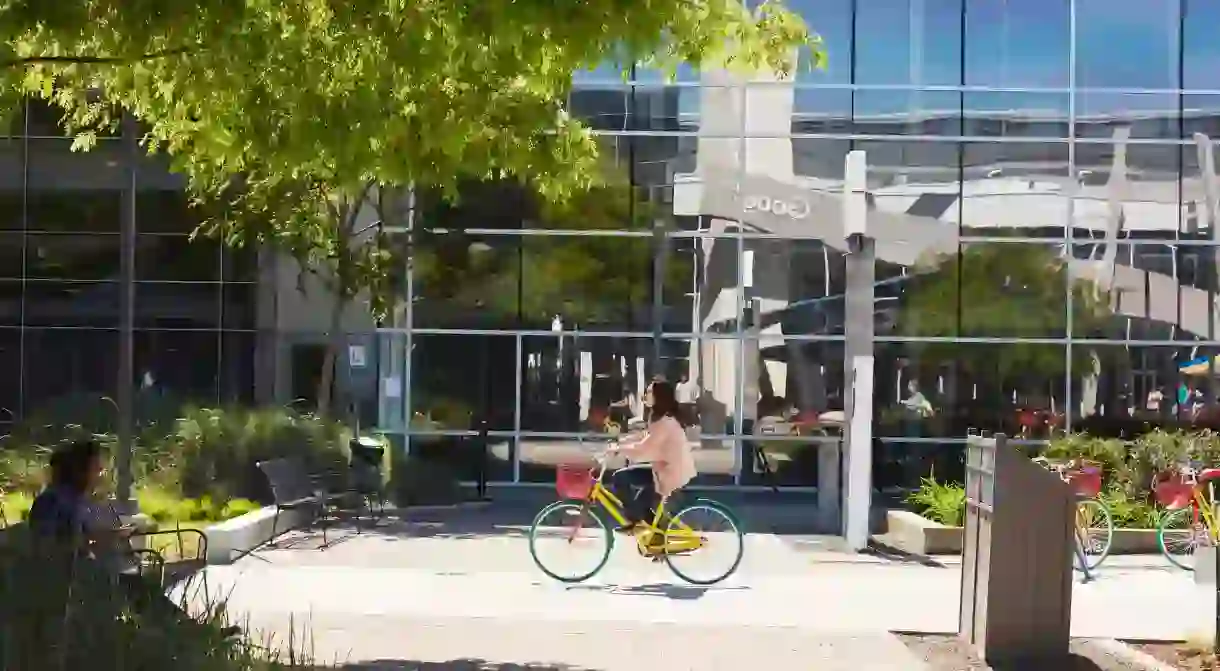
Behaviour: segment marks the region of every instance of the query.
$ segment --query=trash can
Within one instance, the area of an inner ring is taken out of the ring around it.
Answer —
[[[355,437],[349,441],[350,458],[349,467],[355,489],[362,494],[378,494],[382,491],[383,482],[382,467],[385,451],[385,446],[382,440],[368,436]]]

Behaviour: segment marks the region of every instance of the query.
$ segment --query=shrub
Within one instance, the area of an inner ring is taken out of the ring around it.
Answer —
[[[1043,456],[1056,461],[1082,460],[1095,462],[1102,466],[1105,477],[1118,476],[1126,469],[1127,448],[1122,440],[1111,438],[1096,438],[1080,432],[1055,438],[1043,451]]]
[[[401,506],[424,505],[446,505],[460,503],[463,499],[463,493],[455,470],[447,463],[439,459],[427,459],[416,456],[392,458],[389,488],[390,495],[396,504]]]
[[[1056,438],[1043,450],[1043,456],[1058,460],[1085,459],[1102,464],[1105,489],[1120,489],[1126,501],[1148,501],[1152,479],[1155,474],[1190,460],[1196,460],[1208,465],[1220,463],[1220,435],[1207,430],[1188,432],[1168,432],[1157,428],[1143,433],[1131,441],[1125,441],[1115,438],[1099,438],[1079,433]]]
[[[154,480],[163,483],[176,481],[182,495],[189,498],[209,496],[214,500],[226,501],[241,498],[268,502],[270,495],[265,478],[256,468],[259,461],[284,457],[302,458],[311,471],[318,472],[344,468],[347,460],[346,444],[349,434],[341,424],[278,407],[258,409],[226,408],[196,408],[188,410],[174,425],[157,450],[167,462]]]
[[[222,508],[218,519],[225,520],[240,516],[257,510],[262,507],[257,502],[246,499],[239,498],[228,501]]]
[[[1102,492],[1099,498],[1110,511],[1115,528],[1144,529],[1153,529],[1157,527],[1160,514],[1159,510],[1144,498],[1131,498],[1122,486],[1114,486]]]
[[[5,448],[0,454],[0,490],[8,492],[35,492],[39,490],[43,481],[44,463],[44,458],[40,450],[33,449]]]
[[[25,491],[14,491],[0,496],[0,527],[22,521],[25,519],[33,503],[34,495]]]
[[[964,487],[955,483],[939,483],[933,474],[922,479],[919,489],[907,496],[907,502],[915,507],[919,514],[935,522],[948,526],[961,526],[965,511],[966,495]]]

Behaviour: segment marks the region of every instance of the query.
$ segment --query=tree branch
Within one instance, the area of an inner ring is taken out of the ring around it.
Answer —
[[[31,56],[4,60],[0,61],[0,68],[9,68],[29,65],[58,63],[63,64],[114,64],[139,62],[182,55],[196,50],[201,45],[192,45],[163,50],[133,57],[115,57],[80,55],[63,55]]]

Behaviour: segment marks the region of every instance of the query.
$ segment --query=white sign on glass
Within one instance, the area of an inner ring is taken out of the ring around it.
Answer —
[[[385,398],[400,398],[402,394],[402,382],[400,378],[392,376],[383,379],[384,393]]]
[[[784,216],[794,219],[805,219],[810,213],[810,206],[808,202],[802,199],[785,200],[773,198],[766,196],[745,196],[743,207],[746,212],[755,211],[764,212],[780,216]]]

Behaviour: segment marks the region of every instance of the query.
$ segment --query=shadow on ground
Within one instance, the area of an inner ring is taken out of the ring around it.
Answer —
[[[323,545],[321,527],[315,524],[286,533],[273,543],[259,550],[324,550],[353,539],[363,534],[369,534],[388,541],[427,538],[466,540],[493,537],[527,537],[533,515],[521,515],[512,511],[429,511],[423,514],[407,513],[388,515],[374,522],[362,521],[359,526],[348,520],[334,522],[328,529],[328,541]]]
[[[1116,667],[1103,666],[1085,656],[1072,654],[1056,662],[1031,662],[1023,663],[1019,662],[993,665],[989,668],[993,671],[1110,671]]]
[[[587,585],[583,584],[569,585],[565,589],[569,591],[586,591],[639,596],[648,596],[664,598],[672,600],[697,600],[703,597],[708,591],[734,591],[749,590],[747,586],[721,586],[711,587],[687,585],[676,585],[664,583],[653,583],[640,585]]]
[[[513,663],[495,662],[474,658],[470,659],[458,659],[440,662],[430,662],[414,660],[374,660],[347,664],[335,667],[318,667],[316,671],[331,669],[335,671],[598,671],[594,669],[563,664],[541,663]]]

